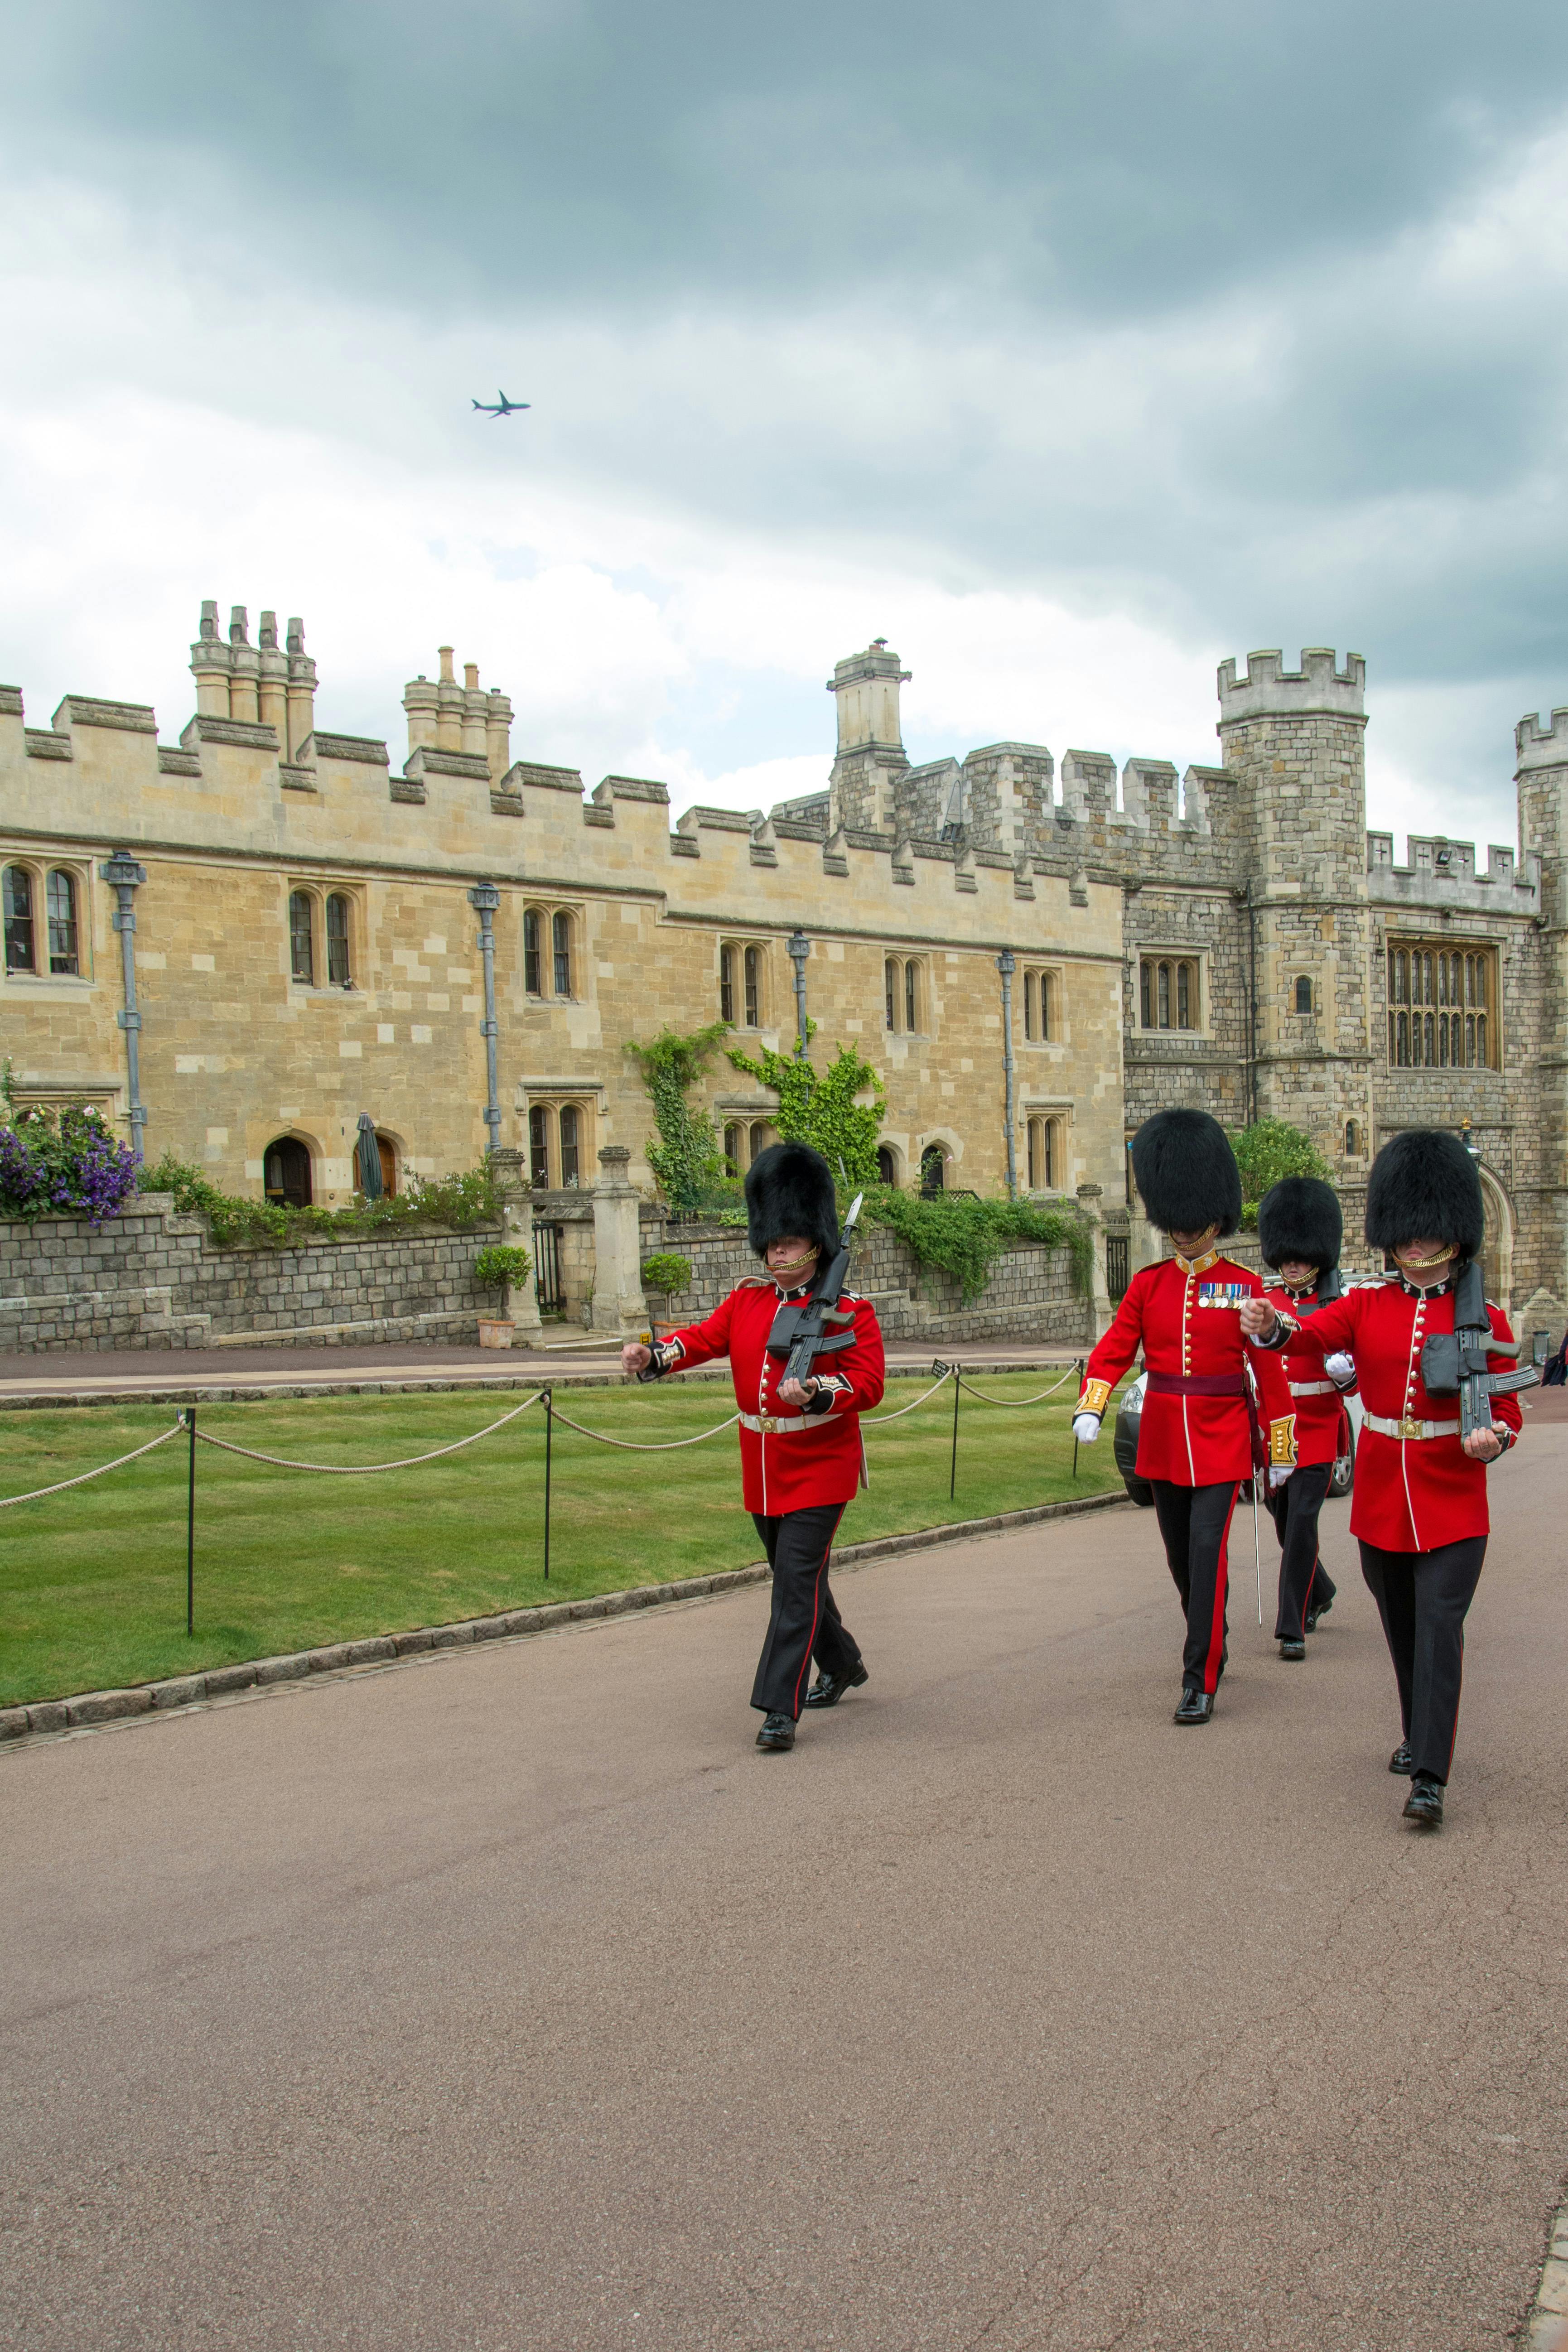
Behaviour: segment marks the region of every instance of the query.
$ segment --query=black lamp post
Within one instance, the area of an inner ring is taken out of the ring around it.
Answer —
[[[146,869],[127,852],[120,849],[100,866],[100,877],[116,890],[117,910],[112,919],[113,928],[121,934],[123,1006],[117,1018],[126,1038],[128,1111],[132,1144],[139,1158],[144,1158],[144,1134],[147,1113],[139,1095],[139,1037],[142,1023],[137,1003],[134,948],[135,930],[134,891],[146,881]]]
[[[479,915],[480,926],[479,944],[483,961],[485,1016],[481,1027],[486,1042],[488,1098],[485,1119],[489,1134],[487,1156],[500,1147],[501,1120],[498,1086],[498,1029],[495,1009],[493,917],[500,903],[498,887],[487,881],[479,883],[467,893],[468,900]]]
[[[807,1058],[808,1043],[805,969],[811,944],[803,930],[797,926],[786,941],[787,950],[795,968],[794,989],[796,1007],[797,1036],[796,1057]]]

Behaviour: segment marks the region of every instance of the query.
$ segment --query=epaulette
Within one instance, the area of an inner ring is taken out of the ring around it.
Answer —
[[[772,1276],[752,1275],[742,1277],[736,1287],[774,1287]]]

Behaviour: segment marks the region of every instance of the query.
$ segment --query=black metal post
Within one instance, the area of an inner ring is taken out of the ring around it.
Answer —
[[[544,1503],[543,1579],[548,1581],[550,1577],[552,1425],[552,1391],[547,1387],[544,1391],[546,1427],[546,1450]]]
[[[185,1409],[185,1419],[189,1438],[187,1517],[187,1637],[194,1637],[194,1542],[195,1499],[196,1439],[196,1414],[195,1407]]]
[[[952,1368],[954,1388],[954,1402],[952,1448],[952,1465],[950,1481],[950,1499],[954,1498],[956,1483],[956,1464],[959,1420],[959,1410],[962,1390],[960,1369],[956,1363]]]

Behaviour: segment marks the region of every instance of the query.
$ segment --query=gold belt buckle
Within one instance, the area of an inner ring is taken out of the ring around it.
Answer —
[[[1402,1418],[1399,1426],[1399,1433],[1402,1440],[1410,1441],[1419,1441],[1423,1433],[1423,1425],[1418,1420],[1406,1416]]]
[[[760,1433],[765,1434],[777,1433],[777,1417],[770,1413],[763,1413],[758,1416]]]

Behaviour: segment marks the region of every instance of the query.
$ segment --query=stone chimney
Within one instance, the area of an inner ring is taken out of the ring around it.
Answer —
[[[455,677],[454,647],[438,647],[439,676],[434,682],[422,674],[405,686],[403,699],[407,719],[409,757],[421,749],[438,750],[486,760],[491,782],[499,784],[510,767],[510,735],[513,709],[508,695],[480,687],[479,664],[465,663],[463,683],[459,686]]]
[[[911,674],[901,667],[899,656],[879,638],[861,652],[838,662],[826,688],[836,696],[837,721],[837,755],[830,778],[829,832],[843,826],[863,831],[890,830],[894,823],[894,784],[910,765],[901,740],[900,691]]]
[[[229,715],[229,673],[228,650],[220,637],[216,600],[203,601],[198,639],[191,646],[191,668],[196,683],[196,714],[226,719]]]
[[[288,691],[288,656],[279,646],[276,614],[267,609],[260,614],[258,654],[258,696],[260,723],[273,727],[278,735],[282,759],[289,758]]]
[[[247,607],[236,604],[231,610],[229,635],[229,716],[233,720],[248,724],[258,723],[259,709],[258,694],[259,664],[258,651],[249,645]]]
[[[313,659],[305,654],[303,622],[298,615],[288,620],[286,635],[288,731],[286,741],[286,756],[290,763],[298,762],[301,750],[313,734],[316,667]]]

